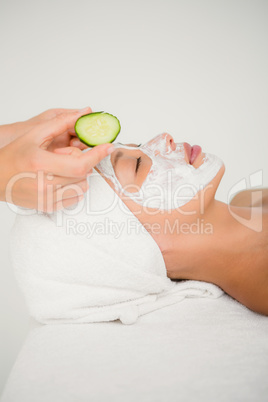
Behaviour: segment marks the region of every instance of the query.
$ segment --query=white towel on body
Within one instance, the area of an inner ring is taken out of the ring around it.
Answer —
[[[11,257],[17,279],[26,299],[30,314],[40,323],[81,323],[120,320],[125,324],[132,324],[142,315],[152,311],[178,302],[187,297],[205,297],[216,298],[222,295],[223,291],[213,284],[199,281],[187,281],[175,282],[168,279],[162,254],[156,242],[118,196],[98,173],[94,169],[92,174],[88,179],[90,187],[83,200],[74,207],[50,214],[39,213],[29,210],[19,210],[11,235]]]

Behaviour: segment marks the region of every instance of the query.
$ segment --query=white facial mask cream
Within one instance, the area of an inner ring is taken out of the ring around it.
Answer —
[[[103,159],[97,166],[100,172],[113,183],[115,190],[123,195],[127,196],[137,203],[146,207],[167,210],[179,208],[189,202],[198,192],[208,185],[218,172],[223,164],[220,158],[206,152],[203,163],[200,167],[196,168],[186,162],[183,143],[176,143],[176,150],[172,150],[166,136],[157,136],[152,140],[137,148],[148,156],[152,162],[150,170],[140,189],[136,192],[128,192],[127,188],[123,188],[114,171],[111,161],[111,154]],[[114,144],[115,148],[129,149],[133,150],[133,147],[127,146],[118,143]]]

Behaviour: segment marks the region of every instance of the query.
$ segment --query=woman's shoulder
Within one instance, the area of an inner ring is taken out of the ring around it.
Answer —
[[[238,193],[233,197],[229,204],[230,205],[234,206],[249,207],[260,207],[262,204],[263,208],[264,208],[268,210],[268,188],[256,188],[258,189],[245,190]]]

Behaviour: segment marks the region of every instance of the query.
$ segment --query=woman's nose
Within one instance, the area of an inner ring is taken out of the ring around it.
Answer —
[[[173,138],[170,134],[166,133],[165,133],[163,134],[162,135],[164,140],[165,138],[166,144],[166,148],[167,150],[172,149],[170,150],[175,151],[176,149],[176,145]]]
[[[176,150],[176,145],[173,138],[170,134],[166,133],[164,133],[158,135],[151,140],[142,146],[145,146],[152,149],[152,151],[153,149],[155,154],[163,153],[168,153]]]

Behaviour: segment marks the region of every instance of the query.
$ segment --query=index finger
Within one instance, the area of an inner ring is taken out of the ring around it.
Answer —
[[[114,148],[113,144],[103,144],[93,148],[84,153],[81,151],[78,153],[68,155],[53,153],[48,151],[42,150],[42,154],[39,159],[40,163],[40,169],[51,173],[59,176],[70,177],[85,177],[89,173],[91,169],[95,166],[104,158],[113,152]]]
[[[35,144],[44,149],[48,148],[47,147],[54,138],[70,130],[74,130],[74,126],[77,119],[83,115],[87,113],[90,108],[86,108],[81,110],[68,113],[62,113],[57,115],[51,119],[41,122],[37,125],[33,129],[29,131],[27,135],[31,137],[31,141]]]

